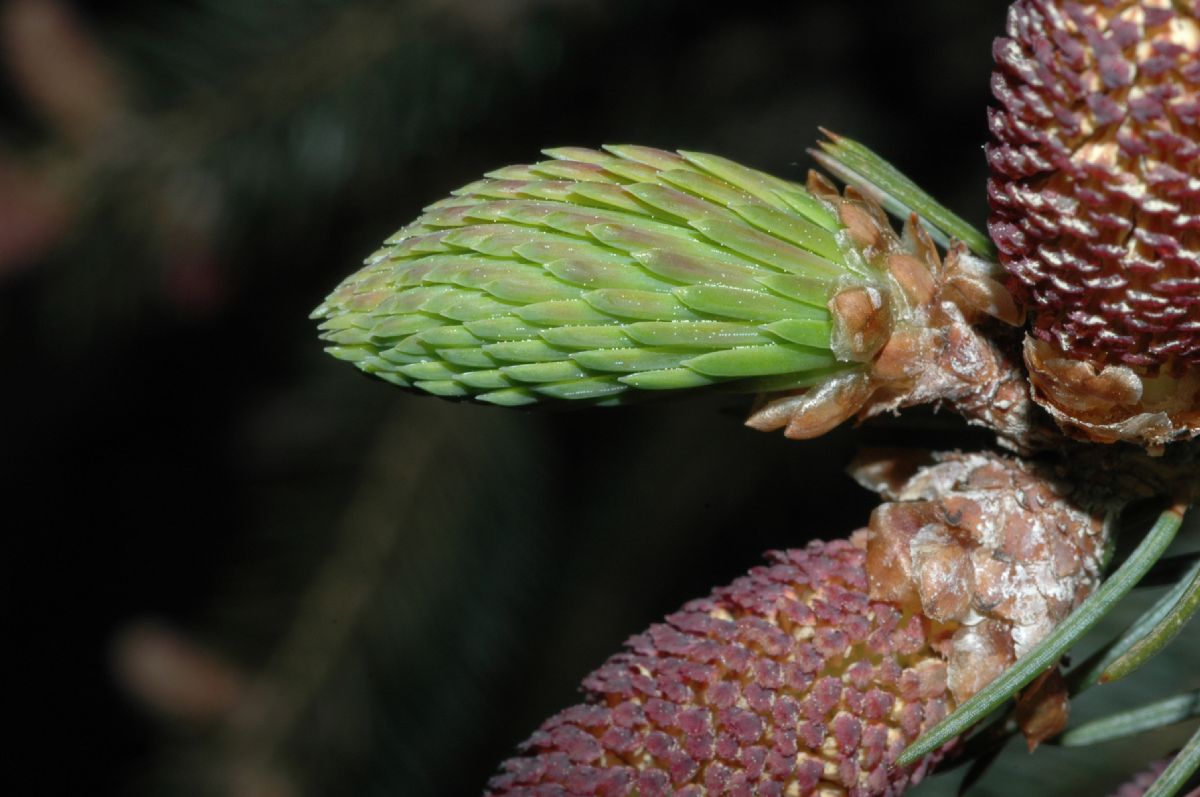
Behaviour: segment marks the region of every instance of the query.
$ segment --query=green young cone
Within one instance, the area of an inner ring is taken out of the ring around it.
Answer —
[[[795,389],[825,381],[832,374],[864,366],[834,354],[830,297],[848,287],[880,285],[882,277],[857,251],[834,206],[803,187],[710,155],[668,152],[637,146],[610,146],[604,152],[573,147],[548,150],[549,162],[500,169],[427,208],[421,217],[394,235],[313,312],[331,354],[396,385],[450,398],[465,398],[512,406],[557,399],[617,403],[657,391],[721,384],[748,391]]]

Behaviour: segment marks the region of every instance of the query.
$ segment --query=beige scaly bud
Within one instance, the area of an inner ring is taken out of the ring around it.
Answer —
[[[905,479],[904,470],[892,457],[866,458],[852,469],[858,481],[894,500],[879,507],[872,515],[867,567],[871,578],[872,598],[890,600],[912,611],[919,611],[951,632],[947,653],[949,687],[960,702],[976,692],[1048,634],[1090,592],[1098,580],[1107,534],[1106,519],[1113,507],[1078,492],[1073,483],[1041,468],[988,453],[943,455]]]

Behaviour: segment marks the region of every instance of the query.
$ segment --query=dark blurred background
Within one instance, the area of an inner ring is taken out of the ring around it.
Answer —
[[[21,740],[3,756],[20,794],[235,795],[476,794],[498,762],[546,716],[574,699],[576,683],[635,630],[759,561],[760,551],[844,534],[863,523],[874,500],[841,473],[859,443],[981,444],[929,416],[903,428],[886,421],[803,444],[742,428],[748,398],[714,397],[608,411],[523,413],[408,396],[324,355],[307,312],[382,239],[432,201],[494,167],[536,159],[542,146],[627,142],[710,151],[801,181],[819,124],[868,142],[949,205],[981,224],[991,39],[1001,31],[1006,3],[945,0],[884,4],[743,0],[707,9],[683,0],[290,0],[113,1],[0,0],[0,340],[6,606],[11,627],[8,725]],[[1018,750],[987,793],[1006,794],[1022,779],[1060,778],[1069,793],[1100,786],[1177,743],[1168,733],[1083,766],[1077,753],[1050,749],[1032,775]],[[1164,695],[1200,668],[1199,647],[1189,639],[1149,691]]]

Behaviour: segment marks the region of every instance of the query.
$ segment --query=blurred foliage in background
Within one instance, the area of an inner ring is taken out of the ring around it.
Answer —
[[[979,446],[987,441],[932,415],[798,443],[742,429],[747,399],[719,397],[609,411],[527,414],[408,396],[324,357],[306,313],[381,240],[429,203],[493,167],[537,158],[541,146],[626,142],[712,151],[799,181],[818,123],[867,141],[972,221],[983,219],[990,41],[1002,28],[1005,4],[938,0],[886,5],[748,0],[709,10],[681,0],[289,0],[192,0],[188,2],[0,0],[0,347],[4,364],[2,473],[7,499],[5,562],[19,747],[5,757],[30,794],[93,793],[200,795],[471,794],[543,717],[573,700],[578,680],[647,623],[758,562],[760,551],[844,534],[863,523],[874,500],[840,473],[859,443]],[[1035,773],[1013,749],[977,794],[1004,794],[1043,777],[1059,778],[1064,793],[1098,792],[1170,746],[1169,731],[1080,766],[1093,751],[1042,750]],[[1176,692],[1198,678],[1200,651],[1193,637],[1124,689]],[[1095,714],[1146,698],[1111,689]]]

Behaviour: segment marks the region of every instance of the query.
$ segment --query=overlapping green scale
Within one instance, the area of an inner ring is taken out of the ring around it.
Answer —
[[[834,290],[876,278],[850,245],[833,209],[800,186],[711,155],[612,145],[603,151],[571,147],[546,150],[551,161],[499,169],[425,209],[421,217],[392,236],[314,312],[331,354],[394,384],[440,396],[516,406],[552,399],[616,403],[654,392],[719,384],[751,391],[809,386],[856,364],[839,362],[830,348],[832,320],[826,305]]]

